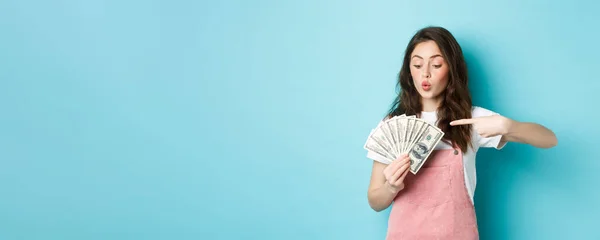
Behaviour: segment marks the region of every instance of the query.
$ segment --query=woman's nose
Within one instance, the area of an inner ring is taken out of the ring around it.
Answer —
[[[431,75],[430,75],[429,71],[425,70],[422,72],[422,77],[425,78],[430,78]]]

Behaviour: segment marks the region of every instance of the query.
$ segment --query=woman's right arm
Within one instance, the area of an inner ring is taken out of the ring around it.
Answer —
[[[372,209],[378,212],[383,210],[389,207],[395,197],[404,187],[404,179],[409,171],[408,170],[410,166],[409,161],[409,157],[405,154],[388,165],[373,160],[373,164],[368,193],[368,201]]]

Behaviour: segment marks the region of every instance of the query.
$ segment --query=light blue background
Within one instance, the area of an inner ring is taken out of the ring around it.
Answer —
[[[474,103],[518,120],[539,122],[555,131],[560,141],[557,148],[544,150],[513,143],[501,151],[483,149],[478,156],[478,182],[476,205],[482,239],[599,239],[600,148],[596,147],[598,114],[599,16],[600,4],[589,1],[499,1],[492,3],[461,1],[213,1],[39,1],[0,1],[0,239],[384,239],[389,209],[379,213],[370,210],[366,199],[371,163],[362,147],[370,129],[376,125],[393,99],[396,79],[405,45],[417,29],[429,25],[441,25],[453,32],[462,45],[469,63]]]

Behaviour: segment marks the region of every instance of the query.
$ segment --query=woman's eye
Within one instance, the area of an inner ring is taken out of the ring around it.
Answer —
[[[422,65],[413,65],[415,68],[419,69],[421,66]]]
[[[436,69],[441,67],[443,65],[433,65]]]

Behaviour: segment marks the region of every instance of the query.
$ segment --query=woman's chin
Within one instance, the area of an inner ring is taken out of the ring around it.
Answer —
[[[420,92],[421,96],[423,99],[432,100],[436,99],[439,95],[440,94],[436,94],[432,91],[424,91]]]

